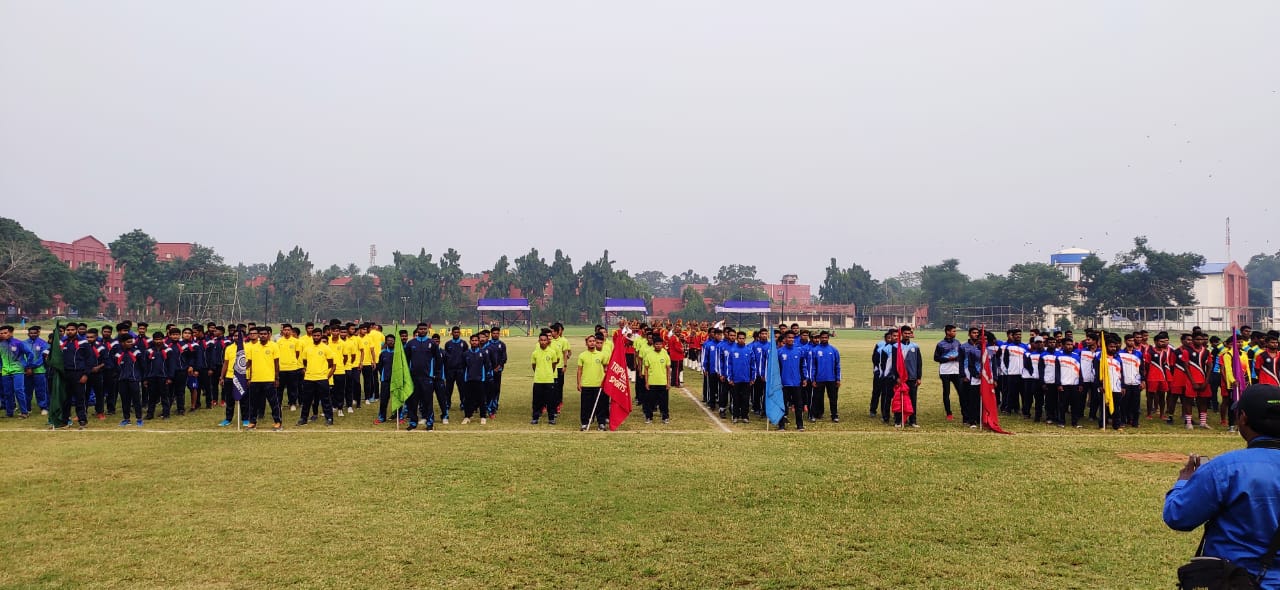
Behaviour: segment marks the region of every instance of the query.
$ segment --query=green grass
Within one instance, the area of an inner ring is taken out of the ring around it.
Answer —
[[[673,395],[673,424],[644,426],[637,411],[618,434],[577,433],[575,395],[566,395],[566,420],[556,427],[528,425],[530,339],[513,338],[502,413],[488,426],[451,424],[433,433],[394,432],[390,424],[374,427],[367,409],[331,428],[288,428],[284,434],[221,432],[206,411],[128,431],[94,420],[87,432],[41,430],[37,420],[0,420],[0,442],[10,451],[0,458],[0,533],[9,543],[0,560],[0,587],[11,588],[405,587],[516,588],[674,587],[821,588],[1171,588],[1175,568],[1193,552],[1197,537],[1168,531],[1159,520],[1162,502],[1179,466],[1126,460],[1119,453],[1164,452],[1215,455],[1241,445],[1232,434],[1145,427],[1122,434],[1046,429],[1015,419],[1006,424],[1017,436],[983,435],[944,421],[935,378],[921,388],[922,430],[898,433],[866,418],[869,347],[878,334],[843,332],[838,342],[845,354],[844,423],[818,423],[806,433],[766,433],[759,422],[724,433],[688,397]],[[690,389],[696,393],[698,376],[688,374]]]

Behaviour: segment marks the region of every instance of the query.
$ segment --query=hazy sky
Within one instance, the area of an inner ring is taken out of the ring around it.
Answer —
[[[1143,233],[1158,247],[1224,259],[1224,217],[1231,216],[1236,260],[1280,246],[1280,2],[1273,1],[776,1],[374,1],[72,2],[0,0],[0,210],[47,239],[70,240],[90,232],[105,241],[138,226],[162,241],[194,241],[215,247],[230,263],[266,261],[297,243],[320,265],[367,262],[370,243],[385,265],[394,251],[460,249],[467,272],[488,269],[499,255],[564,249],[578,265],[606,249],[623,268],[712,273],[722,264],[755,263],[766,281],[791,271],[817,285],[830,258],[864,264],[879,278],[955,256],[969,274],[995,273],[1070,245],[1097,249],[1108,259]]]

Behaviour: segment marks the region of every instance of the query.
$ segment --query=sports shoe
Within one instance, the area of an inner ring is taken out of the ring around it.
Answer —
[[[256,430],[256,423],[250,423],[247,427],[247,429],[252,430]]]
[[[1188,423],[1186,424],[1185,425],[1185,429],[1188,430],[1194,430],[1194,426],[1192,424]]]
[[[899,423],[894,422],[894,428],[897,429],[901,429],[902,427],[903,426]]]
[[[481,425],[485,425],[487,424],[487,420],[486,418],[482,416],[480,419],[480,423]]]
[[[442,424],[447,425],[449,424],[449,419],[447,418],[443,418],[442,420]]]
[[[921,427],[919,425],[915,423],[908,424],[910,428],[914,428],[917,429]]]
[[[380,417],[376,419],[372,422],[376,425],[382,424],[386,421],[382,418]]]
[[[1220,423],[1220,426],[1224,427],[1228,426],[1228,421],[1224,419],[1222,419]]]
[[[137,419],[136,421],[136,425],[137,427],[141,427],[144,425],[144,421],[141,419]]]
[[[470,418],[464,417],[463,421],[462,422],[463,425],[466,425],[470,423]]]
[[[668,418],[663,418],[662,421],[663,425],[668,424],[670,423],[670,419]]]
[[[303,419],[299,419],[296,423],[297,426],[304,426],[307,424],[307,420]]]
[[[243,420],[242,423],[242,427],[244,427],[246,428],[250,426],[250,422],[247,420]]]
[[[837,416],[833,416],[831,420],[834,423],[839,423],[840,420],[839,419]]]
[[[749,418],[744,418],[740,421],[745,424],[750,422]]]
[[[428,424],[426,427],[426,431],[428,431],[429,432],[434,430],[434,425],[432,424]]]
[[[226,427],[232,424],[233,423],[229,420],[223,420],[217,425],[220,427]]]
[[[349,413],[353,413],[354,411],[354,407],[350,406],[348,406],[347,411]]]
[[[588,425],[586,424],[582,424],[580,427],[580,431],[584,432],[588,430]]]
[[[333,420],[331,419],[326,419],[325,425],[328,426],[333,426]]]
[[[727,411],[724,409],[720,409],[719,412],[719,418],[723,420],[727,417]]]
[[[293,412],[297,411],[297,406],[295,405],[290,405],[290,411]]]
[[[406,426],[406,431],[411,431],[416,429],[417,427],[417,423],[415,422],[411,422]]]
[[[948,421],[954,421],[954,416],[951,414],[947,414],[946,419]]]
[[[1212,430],[1211,426],[1207,423],[1200,423],[1200,427],[1201,429]]]
[[[799,426],[795,429],[799,432],[803,432],[806,430],[804,426],[802,424],[801,426]]]
[[[1238,431],[1236,426],[1229,426],[1228,431],[1228,432],[1232,433],[1236,433]]]
[[[554,417],[550,417],[548,420],[548,424],[551,425],[556,425],[558,420]]]
[[[652,424],[652,419],[650,418],[646,418],[644,423],[647,424]]]
[[[538,425],[539,423],[539,419],[532,419],[530,423],[532,425]]]
[[[274,431],[278,432],[282,430],[282,424],[279,422],[275,422],[273,425],[273,431]]]
[[[103,413],[98,413],[97,415],[97,419],[101,421],[105,420],[106,418],[105,414]]]
[[[877,413],[875,412],[869,412],[869,417],[871,418],[875,418],[877,417]]]
[[[608,430],[607,426],[603,424],[599,424],[597,427],[599,431],[604,432]]]
[[[119,424],[120,427],[125,427],[130,426],[131,422],[130,420],[126,419],[122,420]]]
[[[978,426],[974,424],[970,424],[969,427],[971,429],[977,429],[978,427]]]
[[[47,416],[48,414],[48,410],[46,409],[42,409],[40,413],[41,413],[42,416]]]
[[[27,413],[23,413],[19,415],[19,419],[23,419],[24,420],[29,418],[29,414]]]
[[[338,410],[337,411],[337,416],[342,417],[346,416],[345,415],[344,412],[340,409]]]

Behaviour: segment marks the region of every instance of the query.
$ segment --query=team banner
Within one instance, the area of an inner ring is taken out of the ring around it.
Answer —
[[[625,351],[626,341],[622,333],[616,333],[614,337],[612,354],[606,372],[603,388],[604,393],[610,398],[610,409],[609,426],[611,431],[616,431],[629,415],[632,409],[631,402],[630,380],[626,363]]]

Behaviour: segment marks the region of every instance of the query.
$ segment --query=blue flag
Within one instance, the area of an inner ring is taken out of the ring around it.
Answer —
[[[234,364],[232,368],[233,376],[233,398],[237,401],[241,400],[247,392],[247,361],[243,333],[237,332],[235,339],[236,352]]]
[[[780,376],[779,357],[774,331],[771,327],[770,332],[765,397],[765,409],[769,423],[778,424],[786,416],[786,408]]]

